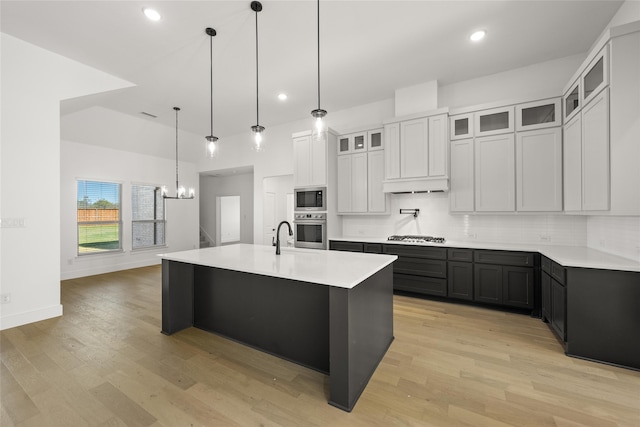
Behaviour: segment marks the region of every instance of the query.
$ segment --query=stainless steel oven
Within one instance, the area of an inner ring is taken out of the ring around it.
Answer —
[[[300,248],[323,249],[327,249],[327,226],[326,213],[294,213],[294,246]]]
[[[313,188],[299,188],[294,190],[295,196],[295,211],[326,211],[326,187],[315,187]]]

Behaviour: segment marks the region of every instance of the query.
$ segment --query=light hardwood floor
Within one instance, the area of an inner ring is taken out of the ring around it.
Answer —
[[[61,282],[64,316],[0,332],[1,380],[0,426],[318,426],[439,426],[459,425],[480,426],[640,426],[640,372],[566,357],[547,325],[528,316],[465,305],[450,304],[402,296],[394,296],[395,340],[351,414],[327,404],[328,380],[324,375],[194,328],[169,336],[161,335],[161,267],[155,266]]]

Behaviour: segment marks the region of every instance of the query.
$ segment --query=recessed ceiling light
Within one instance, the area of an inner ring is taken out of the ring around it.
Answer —
[[[153,21],[158,21],[161,19],[161,15],[156,10],[148,8],[143,8],[143,12],[147,18]]]
[[[282,101],[286,100],[288,98],[287,94],[283,93],[279,93],[281,94],[278,94],[278,99]]]
[[[476,42],[481,40],[485,37],[486,33],[486,31],[484,30],[478,30],[480,31],[476,31],[470,36],[470,40]]]

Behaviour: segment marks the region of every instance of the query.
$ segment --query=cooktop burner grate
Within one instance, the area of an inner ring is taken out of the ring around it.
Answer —
[[[393,235],[388,237],[388,241],[399,241],[417,243],[429,243],[427,242],[436,243],[445,243],[445,237],[437,237],[417,235]]]

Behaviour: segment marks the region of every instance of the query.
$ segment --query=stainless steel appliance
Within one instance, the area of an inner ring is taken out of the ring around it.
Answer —
[[[314,188],[303,188],[295,189],[295,211],[327,211],[326,202],[326,187],[316,187]]]
[[[300,248],[323,249],[327,249],[327,218],[326,213],[294,213],[294,246]]]
[[[387,238],[388,241],[398,241],[410,243],[445,243],[445,237],[437,237],[417,235],[393,235]]]

